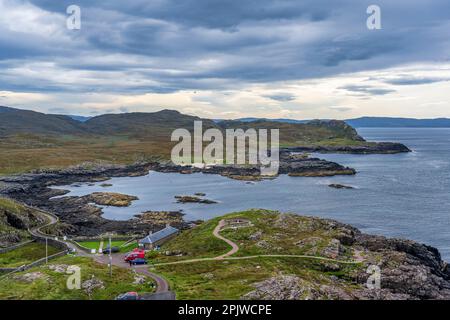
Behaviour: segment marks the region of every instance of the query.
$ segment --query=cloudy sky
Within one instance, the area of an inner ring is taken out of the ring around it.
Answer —
[[[0,104],[43,112],[86,115],[138,111],[155,111],[165,108],[176,109],[186,113],[215,118],[260,117],[308,119],[315,118],[350,118],[364,115],[418,117],[450,117],[450,2],[446,0],[271,0],[57,0],[0,0]],[[81,30],[69,30],[66,25],[68,5],[78,5],[81,9]],[[369,30],[366,25],[368,6],[373,4],[381,8],[381,30]]]

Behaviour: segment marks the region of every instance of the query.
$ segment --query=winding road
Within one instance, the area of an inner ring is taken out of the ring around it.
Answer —
[[[56,236],[49,235],[42,232],[41,229],[58,223],[59,219],[56,215],[50,213],[37,208],[31,207],[24,204],[28,208],[38,212],[45,217],[49,222],[44,225],[29,229],[30,234],[38,238],[44,239],[47,238],[56,238]],[[170,292],[169,282],[162,277],[149,271],[146,265],[130,267],[138,273],[142,274],[151,278],[156,282],[156,293],[165,293]],[[67,248],[74,252],[79,256],[87,257],[91,258],[100,263],[105,264],[109,264],[109,255],[100,255],[100,256],[87,253],[79,248],[76,244],[69,240],[66,241],[62,240],[55,240],[64,244]],[[130,269],[129,264],[124,261],[124,254],[112,254],[112,265],[126,269]]]

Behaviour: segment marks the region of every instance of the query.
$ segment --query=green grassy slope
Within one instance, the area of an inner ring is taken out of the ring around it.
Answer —
[[[0,247],[6,247],[23,241],[29,239],[29,234],[27,231],[28,228],[36,225],[42,222],[42,218],[35,214],[30,210],[21,205],[15,201],[6,198],[0,197]]]
[[[39,243],[31,243],[11,251],[4,253],[0,253],[0,268],[10,268],[17,267],[28,264],[45,257],[46,251],[45,244]],[[48,245],[48,255],[56,254],[62,250]]]

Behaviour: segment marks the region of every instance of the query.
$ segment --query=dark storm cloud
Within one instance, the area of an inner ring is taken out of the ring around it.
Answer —
[[[37,90],[132,92],[171,92],[190,89],[227,89],[247,83],[267,83],[278,81],[315,78],[367,70],[374,70],[408,63],[446,60],[450,52],[448,33],[450,22],[450,2],[442,0],[434,0],[432,6],[425,0],[376,1],[382,10],[382,30],[369,31],[366,27],[366,9],[373,1],[338,0],[334,1],[260,0],[131,0],[127,1],[67,0],[5,0],[7,6],[2,14],[8,15],[7,11],[31,3],[28,9],[40,10],[39,15],[48,14],[50,20],[54,18],[55,30],[47,31],[33,26],[28,30],[14,30],[14,22],[4,25],[0,39],[0,59],[5,67],[0,72],[0,90]],[[80,5],[82,12],[82,30],[76,31],[65,30],[66,7],[73,4]],[[16,71],[15,65],[32,63],[54,65],[39,74]],[[346,90],[358,93],[376,95],[389,93],[393,90],[355,86]],[[389,84],[422,84],[426,79],[388,80]],[[66,73],[70,76],[61,80],[60,73]]]

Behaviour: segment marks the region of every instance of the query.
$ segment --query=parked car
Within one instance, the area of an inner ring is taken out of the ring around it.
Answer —
[[[122,294],[116,297],[115,300],[140,300],[140,298],[137,292],[128,292],[123,294]]]
[[[131,260],[131,264],[136,265],[143,265],[148,263],[146,259],[142,258],[137,258],[133,260]]]
[[[116,253],[120,252],[120,249],[117,247],[112,247],[111,249],[111,253]],[[104,254],[108,254],[110,253],[110,249],[109,246],[107,247],[104,249],[103,249],[102,253]]]
[[[127,262],[132,261],[139,258],[144,259],[145,257],[145,251],[143,250],[135,250],[131,252],[130,252],[125,255],[124,260]]]

